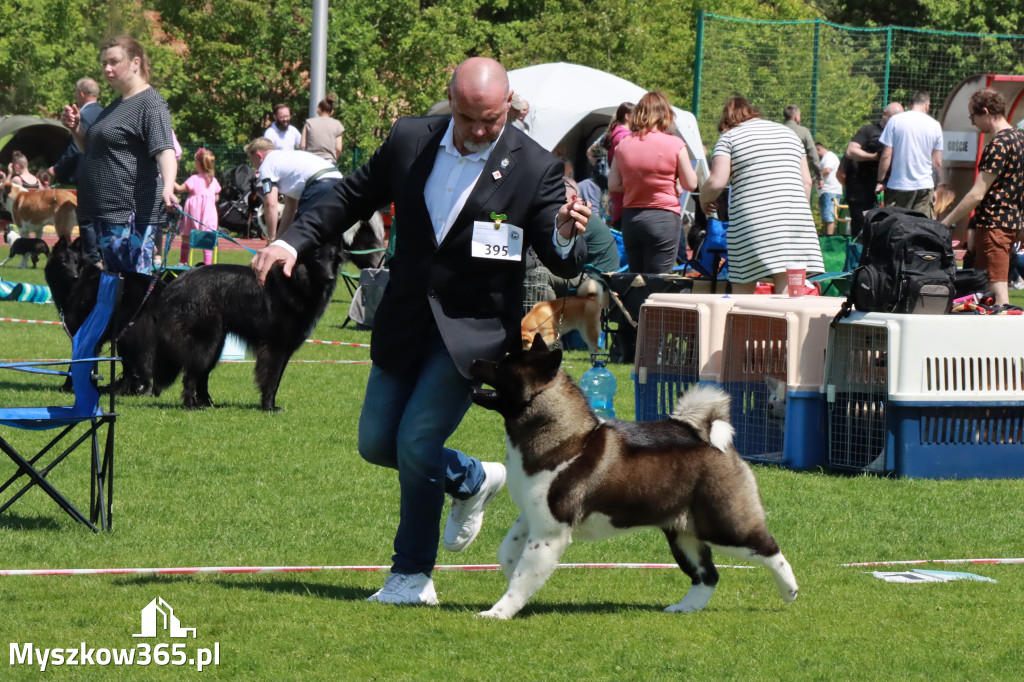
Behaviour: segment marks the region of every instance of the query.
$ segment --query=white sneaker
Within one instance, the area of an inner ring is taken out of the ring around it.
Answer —
[[[462,551],[474,541],[481,529],[484,509],[505,484],[506,472],[504,465],[494,462],[481,462],[484,469],[485,478],[478,492],[468,499],[458,500],[453,498],[450,513],[444,529],[443,542],[446,549],[453,552]]]
[[[438,601],[433,582],[431,577],[423,573],[411,574],[397,574],[391,573],[387,579],[383,587],[366,600],[372,602],[391,604],[428,605],[437,606]]]
[[[1014,282],[1009,285],[1014,290],[1020,290],[1024,289],[1024,279],[1019,278]]]

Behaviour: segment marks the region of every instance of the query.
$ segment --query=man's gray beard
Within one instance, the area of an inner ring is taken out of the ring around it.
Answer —
[[[278,129],[282,131],[286,131],[288,129],[289,123],[284,123],[276,121],[275,120],[275,125]]]
[[[483,142],[473,142],[468,140],[464,140],[463,145],[470,153],[482,153],[488,151],[493,145],[495,141]]]

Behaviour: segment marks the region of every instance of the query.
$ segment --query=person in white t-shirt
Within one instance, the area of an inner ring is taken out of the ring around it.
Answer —
[[[274,123],[269,126],[264,133],[264,137],[272,141],[276,149],[289,151],[299,148],[301,144],[301,134],[298,129],[290,124],[290,108],[283,104],[275,104],[274,109]]]
[[[303,213],[312,206],[344,176],[332,163],[309,152],[298,150],[277,150],[271,140],[261,137],[251,141],[245,148],[251,164],[258,172],[258,184],[264,199],[264,218],[268,241],[274,241]],[[279,210],[279,203],[283,203],[283,210]]]
[[[830,151],[820,142],[815,141],[815,145],[820,160],[821,172],[821,179],[817,182],[819,210],[824,231],[828,235],[834,234],[836,219],[836,206],[841,200],[843,187],[837,176],[840,164],[839,159],[836,154]]]
[[[885,189],[885,203],[919,211],[934,219],[932,196],[935,184],[933,168],[941,172],[943,139],[941,124],[928,114],[930,107],[930,98],[927,93],[919,92],[914,95],[910,110],[891,117],[882,132],[879,141],[883,148],[878,170],[876,193]],[[885,178],[888,172],[889,176],[887,183]]]

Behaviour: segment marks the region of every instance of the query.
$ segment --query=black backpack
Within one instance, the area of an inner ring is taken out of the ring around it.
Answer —
[[[864,249],[858,266],[853,273],[848,298],[857,310],[869,312],[948,314],[954,297],[956,267],[949,227],[918,212],[892,206],[883,206],[867,212],[862,238]]]

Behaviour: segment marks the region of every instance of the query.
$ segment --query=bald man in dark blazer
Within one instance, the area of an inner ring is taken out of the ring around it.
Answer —
[[[359,425],[359,454],[370,463],[397,469],[401,492],[400,524],[395,538],[392,573],[383,587],[368,600],[385,603],[437,604],[431,573],[436,561],[440,519],[446,493],[454,498],[443,542],[449,551],[461,551],[473,541],[480,529],[484,509],[505,483],[505,470],[500,463],[482,462],[444,445],[471,406],[469,366],[474,359],[496,359],[520,343],[525,252],[530,245],[553,274],[564,277],[578,276],[586,259],[585,230],[591,209],[573,196],[567,202],[563,181],[563,164],[517,128],[505,125],[512,93],[504,69],[494,60],[473,57],[458,66],[447,91],[453,115],[399,119],[368,163],[340,183],[275,242],[253,257],[253,268],[261,282],[277,263],[289,274],[297,253],[336,239],[339,233],[377,208],[395,201],[395,253],[389,263],[390,280],[375,316],[371,342],[372,367]]]

